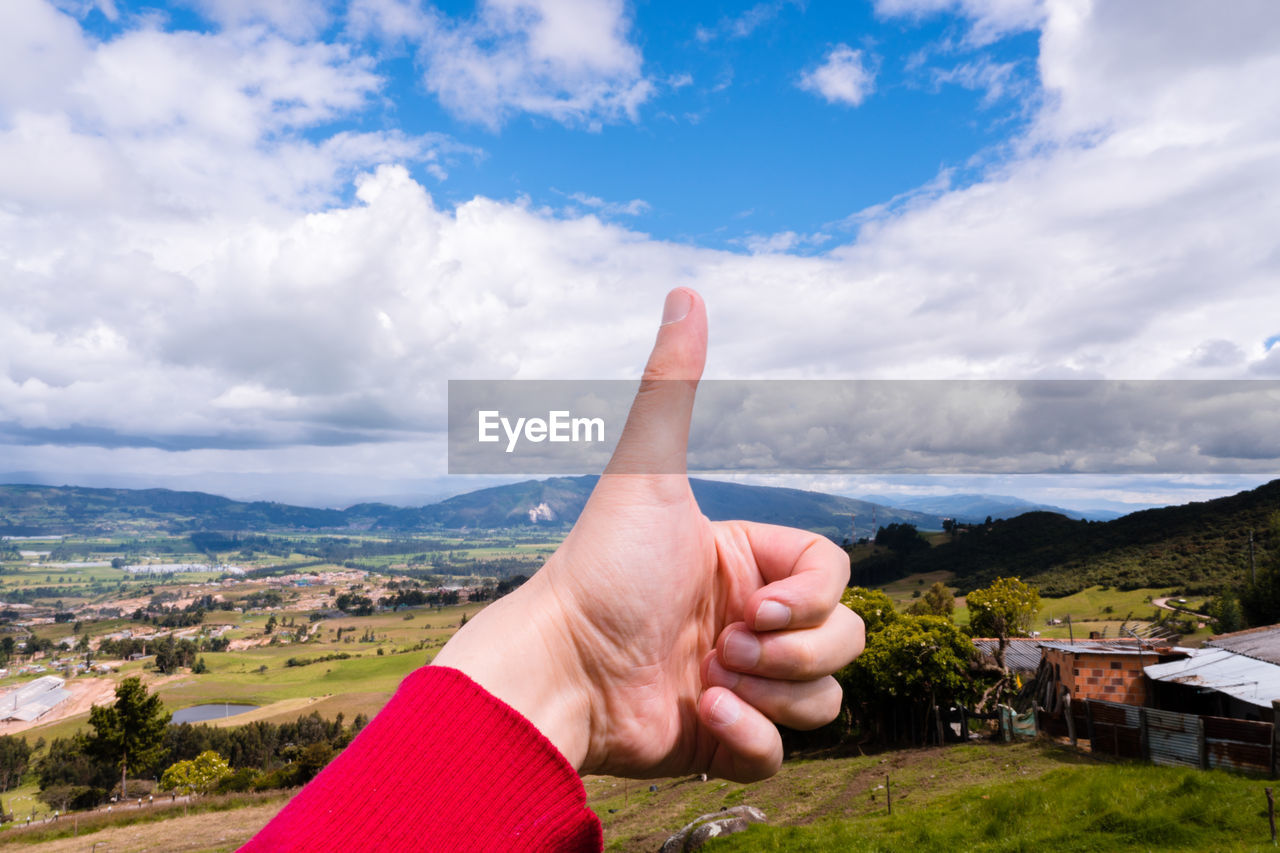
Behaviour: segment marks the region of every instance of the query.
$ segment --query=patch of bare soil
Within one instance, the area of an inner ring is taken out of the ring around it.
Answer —
[[[80,853],[91,848],[121,853],[195,853],[199,851],[231,851],[242,845],[269,821],[288,801],[282,799],[276,802],[226,811],[211,812],[175,817],[155,822],[110,827],[89,833],[83,831],[77,836],[47,841],[34,845],[16,840],[0,845],[0,850],[27,850],[42,853]]]

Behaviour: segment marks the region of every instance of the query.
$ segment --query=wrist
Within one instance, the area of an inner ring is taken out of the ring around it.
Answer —
[[[526,718],[555,746],[576,771],[581,769],[586,759],[590,742],[591,701],[577,658],[577,652],[562,631],[563,619],[540,573],[512,593],[487,606],[456,633],[430,663],[457,669]]]

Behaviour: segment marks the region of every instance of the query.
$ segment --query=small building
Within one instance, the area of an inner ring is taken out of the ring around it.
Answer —
[[[1097,699],[1137,706],[1146,705],[1148,696],[1144,666],[1177,660],[1186,656],[1189,650],[1164,647],[1154,649],[1134,639],[1091,639],[1074,641],[1041,641],[1045,662],[1051,670],[1053,679],[1067,689],[1074,700]]]
[[[1205,642],[1206,647],[1223,649],[1255,659],[1280,666],[1280,624],[1277,624],[1216,636]]]
[[[71,694],[63,688],[65,683],[63,679],[52,676],[45,676],[9,691],[0,698],[0,719],[30,722],[38,719],[53,708],[70,698]]]
[[[1280,700],[1280,624],[1219,636],[1207,641],[1203,649],[1193,650],[1184,659],[1148,666],[1144,669],[1152,686],[1152,704],[1160,709],[1196,714],[1267,722],[1273,719],[1273,701]]]

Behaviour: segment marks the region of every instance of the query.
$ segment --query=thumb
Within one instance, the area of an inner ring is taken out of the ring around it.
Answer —
[[[662,324],[617,446],[605,474],[684,473],[690,424],[697,385],[705,363],[707,344],[707,324],[705,306],[700,296],[693,290],[681,287],[673,290],[666,297]]]

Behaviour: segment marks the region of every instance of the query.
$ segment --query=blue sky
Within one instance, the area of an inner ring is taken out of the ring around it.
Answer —
[[[1280,258],[1273,249],[1280,218],[1280,7],[1258,0],[1207,8],[1193,0],[1123,4],[1068,0],[896,0],[690,4],[604,0],[258,0],[127,3],[120,0],[12,0],[0,5],[0,406],[0,475],[9,480],[167,485],[328,504],[368,497],[432,497],[461,487],[444,475],[443,396],[448,378],[633,378],[646,355],[664,292],[678,284],[703,292],[712,318],[708,375],[719,378],[1024,379],[1262,379],[1280,376]],[[1134,444],[1124,478],[975,484],[939,479],[938,489],[1016,493],[1067,505],[1162,502],[1225,493],[1274,477],[1280,452],[1206,471],[1143,465],[1168,453]],[[1280,431],[1274,412],[1222,418],[1259,448]],[[787,484],[884,494],[894,483],[812,478]]]

